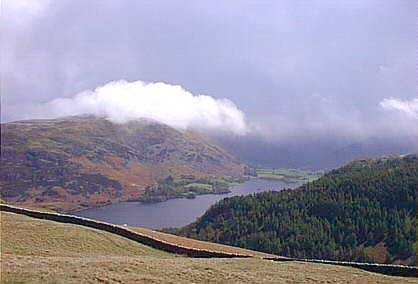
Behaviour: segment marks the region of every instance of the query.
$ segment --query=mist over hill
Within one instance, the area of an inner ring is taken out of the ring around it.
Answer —
[[[235,136],[227,134],[225,135],[214,135],[214,139],[226,149],[252,166],[271,167],[296,168],[315,170],[329,170],[341,166],[346,163],[355,159],[364,158],[373,158],[392,155],[400,155],[418,152],[418,136],[399,136],[377,137],[362,138],[330,136],[297,136],[290,138],[285,137],[281,140],[272,140],[259,135]]]

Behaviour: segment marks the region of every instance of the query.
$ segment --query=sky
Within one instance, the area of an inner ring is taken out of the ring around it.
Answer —
[[[271,1],[212,1],[46,0],[1,0],[1,122],[32,118],[46,118],[87,113],[104,115],[117,122],[121,122],[139,117],[149,117],[180,128],[222,129],[240,135],[255,133],[273,139],[300,136],[348,136],[355,137],[409,135],[418,135],[417,48],[417,5],[415,0],[301,1],[293,0]]]

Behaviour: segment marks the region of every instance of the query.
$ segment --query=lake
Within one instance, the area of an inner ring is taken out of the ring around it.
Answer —
[[[98,220],[116,224],[143,227],[153,229],[158,229],[170,227],[181,227],[193,222],[199,217],[212,205],[223,198],[241,195],[246,195],[259,192],[268,191],[279,191],[286,188],[294,188],[300,185],[299,183],[287,183],[276,180],[252,179],[243,183],[231,187],[231,192],[227,194],[212,194],[200,195],[193,199],[182,198],[172,199],[162,202],[154,203],[132,202],[123,202],[85,210],[74,213],[74,215]]]

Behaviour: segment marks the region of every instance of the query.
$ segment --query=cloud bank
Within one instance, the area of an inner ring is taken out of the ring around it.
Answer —
[[[150,83],[141,81],[129,82],[121,80],[110,82],[93,90],[85,91],[70,98],[58,98],[41,105],[30,111],[29,117],[42,117],[49,118],[73,115],[91,114],[105,117],[114,122],[121,123],[142,118],[152,119],[179,129],[187,129],[218,130],[232,132],[236,134],[245,134],[247,130],[244,114],[232,101],[225,99],[218,99],[205,95],[194,95],[180,86],[160,82]]]
[[[381,107],[387,110],[394,110],[399,111],[405,114],[409,117],[413,118],[418,119],[418,98],[416,98],[409,100],[404,100],[392,98],[388,99],[384,99],[380,104]]]
[[[5,0],[0,0],[2,4],[1,52],[2,56],[1,109],[0,117],[2,122],[31,118],[82,112],[76,106],[89,112],[104,113],[110,117],[135,116],[124,107],[117,113],[115,104],[103,110],[98,97],[95,102],[96,107],[85,106],[87,100],[99,95],[88,94],[72,101],[65,100],[65,107],[54,107],[60,100],[119,78],[132,82],[139,78],[148,82],[174,82],[186,88],[192,94],[216,94],[216,98],[229,98],[245,111],[245,116],[251,130],[274,140],[329,136],[357,137],[418,135],[418,126],[416,118],[392,107],[379,105],[386,98],[395,98],[401,101],[416,98],[416,2],[392,0],[346,1],[272,1],[220,1],[216,6],[210,1],[163,1]],[[176,118],[191,111],[173,104],[180,109],[173,124],[182,126],[196,127],[197,122]],[[224,123],[225,119],[215,119],[220,128],[243,129],[230,123]],[[134,103],[128,102],[126,108],[139,108]],[[199,99],[191,99],[193,107]],[[43,104],[58,99],[54,104]],[[199,122],[206,127],[208,123]]]

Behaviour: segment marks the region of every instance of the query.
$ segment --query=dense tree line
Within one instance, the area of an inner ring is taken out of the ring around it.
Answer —
[[[418,187],[418,155],[409,155],[401,158],[390,158],[355,161],[341,168],[331,171],[319,179],[295,189],[278,192],[268,192],[246,196],[240,196],[224,199],[213,206],[200,218],[194,223],[180,229],[170,230],[180,235],[253,249],[290,257],[366,261],[375,261],[372,254],[365,252],[367,247],[385,246],[387,250],[385,262],[393,262],[398,259],[407,260],[411,264],[415,259],[414,248],[417,234],[416,229],[416,198]]]

